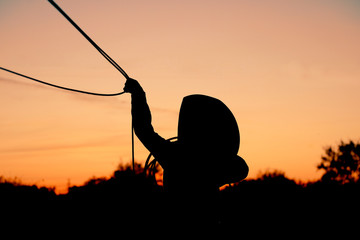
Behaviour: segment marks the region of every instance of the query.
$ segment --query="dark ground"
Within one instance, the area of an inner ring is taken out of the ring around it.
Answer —
[[[210,214],[197,222],[192,214],[195,210],[188,211],[187,206],[182,200],[171,200],[161,187],[157,186],[153,178],[148,178],[141,174],[133,174],[130,169],[114,171],[112,178],[91,179],[82,186],[74,186],[69,188],[69,192],[64,195],[55,195],[54,189],[42,188],[13,183],[2,180],[0,186],[0,193],[2,205],[2,229],[31,229],[27,234],[45,233],[49,229],[52,233],[67,234],[77,234],[81,236],[97,234],[115,234],[119,235],[128,234],[145,237],[151,235],[171,238],[181,235],[195,234],[194,227],[201,236],[233,233],[241,239],[244,235],[267,237],[271,236],[288,238],[297,237],[336,236],[343,237],[347,235],[358,236],[360,183],[347,184],[325,183],[320,181],[306,184],[299,184],[280,173],[266,174],[255,180],[246,180],[228,187],[221,191],[217,200],[217,205],[209,208]],[[188,202],[197,201],[189,196]],[[188,222],[196,223],[189,226]],[[204,206],[209,203],[204,201]]]

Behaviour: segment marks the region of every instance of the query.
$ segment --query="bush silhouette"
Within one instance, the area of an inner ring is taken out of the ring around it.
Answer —
[[[328,147],[325,151],[325,156],[322,156],[322,162],[316,167],[319,169],[325,171],[321,179],[324,182],[329,182],[333,181],[341,184],[358,182],[360,174],[360,144],[349,140],[349,143],[344,143],[342,140],[338,148],[335,152],[332,147]]]
[[[21,201],[29,201],[48,200],[52,200],[56,198],[56,195],[53,188],[40,187],[40,188],[35,185],[24,185],[20,181],[16,179],[12,180],[8,180],[0,176],[0,195],[2,201],[12,201],[16,200]]]

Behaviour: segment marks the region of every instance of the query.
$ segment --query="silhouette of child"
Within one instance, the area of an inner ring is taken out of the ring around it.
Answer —
[[[189,215],[187,219],[193,223],[198,222],[209,222],[214,214],[217,194],[220,186],[228,183],[237,182],[245,178],[248,173],[248,167],[244,160],[237,155],[240,143],[240,136],[236,121],[230,110],[218,99],[202,95],[191,95],[184,98],[180,110],[178,128],[178,141],[174,142],[167,141],[155,132],[151,123],[151,113],[146,100],[146,95],[139,83],[133,79],[128,79],[123,91],[131,93],[133,126],[136,135],[143,144],[153,155],[164,170],[163,180],[164,188],[170,195],[180,219],[184,219],[185,215]]]

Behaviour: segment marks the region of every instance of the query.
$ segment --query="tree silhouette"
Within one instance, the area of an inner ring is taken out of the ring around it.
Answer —
[[[322,161],[317,167],[318,169],[326,171],[325,172],[321,179],[324,182],[337,182],[342,184],[349,183],[353,183],[359,181],[360,171],[360,143],[354,143],[352,140],[348,143],[344,143],[342,140],[338,148],[335,152],[332,147],[328,147],[325,151],[326,156],[322,156]]]

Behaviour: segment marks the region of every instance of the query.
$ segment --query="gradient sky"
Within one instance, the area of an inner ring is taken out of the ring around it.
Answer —
[[[317,179],[322,175],[316,169],[326,146],[338,144],[342,140],[360,140],[360,4],[350,0],[291,1],[215,0],[134,0],[130,1],[108,0],[60,0],[56,1],[91,38],[96,42],[132,77],[139,80],[146,92],[152,113],[155,130],[165,138],[176,136],[179,107],[184,96],[195,93],[205,94],[221,99],[232,111],[237,119],[241,135],[240,155],[246,160],[250,168],[249,178],[256,177],[259,171],[278,169],[284,171],[288,177],[304,181]],[[65,192],[68,184],[81,184],[92,176],[109,176],[119,164],[131,162],[130,96],[106,97],[86,96],[47,87],[4,72],[0,72],[0,176],[20,179],[23,183],[56,186],[58,192]],[[0,66],[52,83],[84,90],[108,93],[121,91],[126,80],[45,0],[0,0]],[[136,160],[143,163],[148,153],[137,140],[136,145]]]

